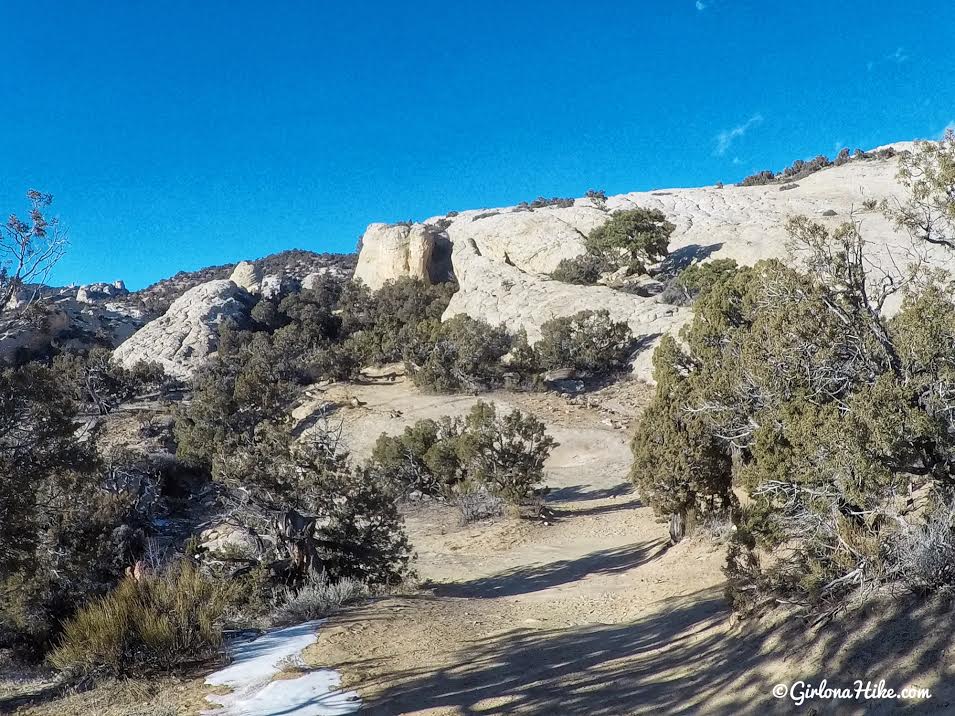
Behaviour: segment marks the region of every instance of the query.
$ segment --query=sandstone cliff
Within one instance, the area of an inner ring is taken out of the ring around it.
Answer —
[[[861,222],[864,234],[872,243],[871,261],[878,264],[906,263],[909,243],[878,210],[866,209],[870,201],[893,200],[901,191],[896,181],[897,159],[854,159],[843,165],[829,167],[792,183],[747,187],[730,186],[636,192],[608,197],[604,201],[587,198],[576,199],[571,206],[517,207],[463,211],[427,220],[421,224],[390,227],[373,223],[365,233],[356,278],[374,277],[373,287],[400,276],[428,276],[427,251],[413,253],[407,237],[427,233],[450,242],[454,274],[460,286],[445,314],[445,318],[462,313],[513,329],[525,329],[532,341],[538,337],[540,325],[548,319],[586,309],[606,308],[617,320],[625,320],[649,348],[660,334],[676,332],[689,316],[689,310],[661,303],[656,296],[645,297],[600,286],[580,286],[557,282],[548,276],[562,259],[584,254],[584,237],[616,210],[644,207],[662,210],[676,226],[664,270],[674,271],[698,261],[729,257],[746,266],[762,259],[787,257],[786,219],[799,213],[833,226],[849,220]],[[640,376],[649,377],[649,351],[643,351],[634,367]],[[936,251],[933,258],[941,265],[951,265],[951,257]],[[891,146],[901,150],[911,146],[904,143]]]

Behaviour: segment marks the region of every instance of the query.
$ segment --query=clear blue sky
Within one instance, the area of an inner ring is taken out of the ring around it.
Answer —
[[[0,92],[6,98],[0,120],[0,211],[23,210],[23,193],[31,186],[55,194],[57,212],[70,231],[71,250],[53,277],[58,283],[124,279],[134,289],[181,270],[260,256],[286,248],[349,251],[368,222],[423,219],[449,210],[509,204],[542,196],[574,196],[594,187],[613,192],[733,181],[760,168],[779,169],[796,158],[938,134],[955,118],[955,2],[674,0],[607,2],[360,2],[207,0],[91,3],[0,0],[0,24],[4,29]]]

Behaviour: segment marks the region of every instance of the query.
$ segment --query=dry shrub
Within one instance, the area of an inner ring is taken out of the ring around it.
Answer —
[[[929,592],[951,587],[955,582],[955,533],[952,528],[955,523],[955,506],[943,505],[930,517],[926,524],[910,528],[900,535],[895,548],[898,572],[903,583],[915,591]]]
[[[499,517],[504,514],[505,502],[501,497],[494,495],[483,489],[467,491],[459,495],[456,504],[461,514],[463,523],[467,524],[486,519]]]
[[[78,675],[105,674],[117,676],[164,672],[211,659],[218,655],[222,644],[222,631],[219,621],[230,599],[229,590],[203,576],[190,563],[181,563],[158,575],[144,575],[140,579],[126,578],[111,593],[88,604],[65,624],[60,644],[49,657],[51,663],[58,669]]]
[[[279,598],[280,603],[273,616],[274,623],[280,626],[301,623],[324,617],[343,606],[368,596],[369,592],[367,585],[355,579],[343,578],[334,582],[329,581],[326,575],[313,573],[305,583],[297,589],[286,588],[284,592]]]

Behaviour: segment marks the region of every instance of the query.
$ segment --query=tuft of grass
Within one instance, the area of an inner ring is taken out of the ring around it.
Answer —
[[[213,659],[220,653],[222,638],[220,619],[230,600],[229,590],[201,575],[191,564],[183,562],[158,575],[144,575],[139,580],[128,577],[105,597],[94,600],[80,610],[65,624],[60,644],[49,656],[50,663],[59,670],[78,676],[95,675],[117,676],[164,673]]]

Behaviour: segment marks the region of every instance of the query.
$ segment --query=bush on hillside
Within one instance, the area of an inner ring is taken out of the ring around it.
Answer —
[[[588,253],[600,260],[610,270],[626,267],[633,273],[647,273],[649,266],[667,256],[669,239],[675,228],[660,210],[640,208],[630,210],[624,210],[613,213],[608,221],[591,231],[585,242]]]
[[[550,275],[551,279],[567,283],[581,285],[594,285],[607,268],[601,259],[590,254],[585,254],[574,258],[561,260],[556,268]]]
[[[461,314],[443,322],[436,320],[423,321],[416,326],[403,352],[406,369],[418,387],[437,392],[453,392],[485,389],[499,384],[505,371],[501,360],[512,348],[513,340],[503,326],[494,327],[483,321]]]
[[[739,268],[733,259],[716,259],[708,262],[693,264],[679,273],[669,281],[659,297],[659,301],[675,305],[689,305],[702,293],[708,290],[730,275]]]
[[[627,324],[621,321],[612,321],[608,311],[602,309],[598,311],[581,311],[571,316],[548,320],[541,327],[542,338],[533,346],[540,366],[544,370],[572,368],[580,372],[591,374],[603,374],[623,368],[627,364],[633,344],[633,336]]]
[[[82,354],[64,352],[54,358],[52,368],[72,389],[72,396],[83,409],[105,415],[122,403],[152,392],[164,392],[177,386],[165,376],[163,368],[159,364],[141,362],[129,369],[112,362],[112,351],[102,347],[95,347]]]
[[[440,319],[457,287],[454,283],[428,284],[410,277],[387,283],[374,293],[361,283],[353,282],[346,286],[340,301],[343,324],[360,362],[365,365],[379,365],[402,360],[404,347],[416,333],[419,324]]]

